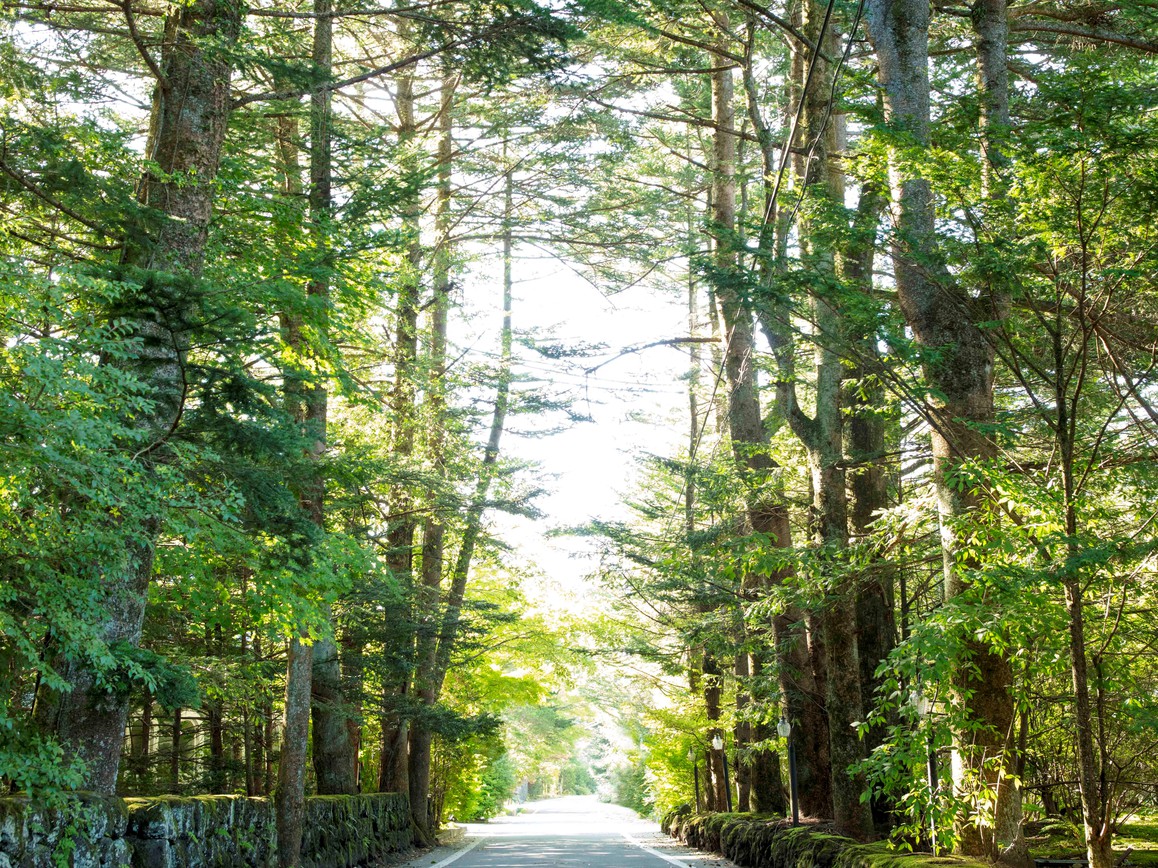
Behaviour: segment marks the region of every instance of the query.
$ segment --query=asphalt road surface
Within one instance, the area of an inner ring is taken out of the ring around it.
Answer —
[[[714,855],[699,853],[681,846],[660,832],[657,824],[639,819],[631,810],[598,802],[594,797],[566,797],[527,804],[517,816],[499,818],[485,824],[468,824],[466,840],[457,848],[440,848],[404,863],[401,868],[584,868],[734,868],[733,863]]]

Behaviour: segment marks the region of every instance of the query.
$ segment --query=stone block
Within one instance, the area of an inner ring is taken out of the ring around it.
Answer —
[[[135,798],[126,800],[82,794],[67,811],[35,811],[24,797],[0,798],[0,868],[55,868],[53,854],[67,844],[69,829],[74,830],[71,858],[72,868],[272,868],[276,865],[276,828],[273,805],[268,799],[225,796]],[[410,847],[408,800],[396,793],[307,798],[302,863],[319,868],[353,868],[367,865],[381,855]]]
[[[167,839],[154,838],[150,839],[141,839],[132,843],[132,862],[133,868],[177,868],[172,847]]]

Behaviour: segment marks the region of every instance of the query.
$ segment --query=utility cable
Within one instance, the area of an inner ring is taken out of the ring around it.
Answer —
[[[859,0],[857,10],[849,34],[845,49],[834,72],[830,94],[824,119],[816,136],[811,145],[805,161],[805,174],[807,179],[808,168],[831,117],[836,99],[841,74],[850,57],[853,44],[863,13],[865,0]],[[787,224],[791,226],[797,216],[806,192],[806,185],[802,182],[800,192]]]
[[[789,134],[785,139],[781,154],[780,163],[773,192],[766,205],[762,226],[766,226],[772,217],[784,177],[792,142],[794,141],[818,59],[821,55],[820,48],[823,44],[836,0],[828,0],[825,13],[812,55],[811,55],[805,79]]]

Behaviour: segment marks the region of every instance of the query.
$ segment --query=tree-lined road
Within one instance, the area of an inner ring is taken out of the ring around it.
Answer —
[[[655,823],[642,820],[626,808],[601,803],[593,797],[563,797],[529,804],[518,816],[500,818],[486,824],[469,824],[467,841],[457,850],[440,850],[405,863],[404,868],[519,868],[534,866],[573,868],[664,868],[671,866],[690,868],[733,868],[733,863],[715,856],[695,852],[679,846],[661,833]]]

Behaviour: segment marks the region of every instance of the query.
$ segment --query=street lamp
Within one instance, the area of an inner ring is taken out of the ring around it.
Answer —
[[[699,814],[701,807],[700,788],[698,776],[698,767],[697,756],[694,746],[688,750],[687,756],[688,760],[693,764],[693,775],[695,799],[695,811]]]
[[[791,739],[792,727],[789,721],[782,716],[777,725],[777,731],[781,738],[786,739],[788,750],[790,785],[790,795],[793,826],[799,826],[798,780],[794,740]]]
[[[721,733],[717,732],[713,735],[712,742],[713,749],[720,752],[723,766],[724,785],[725,789],[727,811],[731,813],[733,809],[731,792],[728,773],[727,757],[723,750],[724,746],[724,742]]]
[[[937,833],[935,815],[935,806],[939,780],[935,749],[933,727],[928,727],[926,748],[927,752],[927,780],[930,794],[929,815],[930,841],[933,855],[937,856]],[[932,701],[915,688],[910,695],[910,700],[917,714],[919,721],[923,724],[929,717],[932,711]]]

